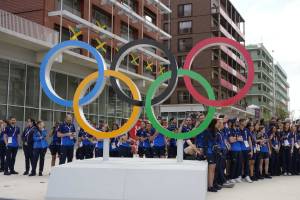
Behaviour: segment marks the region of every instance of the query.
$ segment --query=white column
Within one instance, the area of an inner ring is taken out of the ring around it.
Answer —
[[[183,161],[183,149],[184,141],[182,140],[177,140],[177,161],[178,163],[182,163]]]

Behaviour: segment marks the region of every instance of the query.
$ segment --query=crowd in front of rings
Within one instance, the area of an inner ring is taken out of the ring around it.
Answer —
[[[246,182],[250,183],[264,179],[270,179],[274,176],[283,176],[300,175],[300,125],[287,119],[283,121],[274,117],[267,124],[263,119],[259,120],[245,119],[230,119],[225,115],[220,115],[211,121],[210,125],[205,131],[194,138],[184,140],[184,160],[206,160],[208,164],[208,192],[216,192],[223,188],[232,188],[236,183]],[[103,140],[94,138],[82,129],[77,131],[71,115],[67,115],[64,122],[56,123],[51,132],[47,133],[44,122],[28,118],[26,129],[22,132],[16,125],[16,118],[12,117],[7,120],[0,120],[0,171],[7,175],[18,174],[14,168],[17,153],[20,144],[22,144],[25,160],[25,170],[24,175],[37,176],[37,163],[39,163],[39,176],[43,175],[45,155],[49,147],[52,157],[51,166],[55,166],[56,159],[59,158],[59,164],[73,161],[74,149],[76,159],[86,159],[103,156]],[[150,158],[177,158],[177,141],[166,137],[162,134],[156,131],[148,121],[144,120],[136,132],[136,139],[131,138],[129,133],[110,139],[110,157],[132,157],[136,156]],[[172,118],[168,121],[159,117],[158,119],[163,127],[171,131],[182,133],[188,132],[195,128],[205,119],[205,114],[198,113],[186,118],[178,126],[177,119]],[[119,124],[115,123],[111,128],[104,121],[100,121],[95,128],[105,132],[119,129]]]

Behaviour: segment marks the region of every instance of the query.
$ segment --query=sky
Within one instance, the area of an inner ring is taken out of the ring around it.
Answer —
[[[300,0],[230,0],[246,21],[246,44],[263,43],[275,59],[275,61],[280,63],[282,67],[286,72],[288,77],[288,81],[290,85],[290,110],[294,112],[294,117],[300,117],[300,53],[299,49],[300,45]]]

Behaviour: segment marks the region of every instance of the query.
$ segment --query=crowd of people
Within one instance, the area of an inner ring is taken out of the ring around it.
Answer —
[[[194,138],[184,140],[184,160],[208,161],[208,192],[216,192],[223,188],[231,188],[236,184],[244,181],[250,183],[264,179],[270,179],[274,176],[291,176],[300,174],[300,124],[287,120],[282,120],[274,117],[266,124],[263,119],[259,120],[247,119],[230,119],[225,115],[220,115],[212,120],[209,126],[205,131]],[[39,161],[39,176],[43,175],[44,162],[47,149],[51,151],[52,159],[51,166],[55,166],[57,157],[60,165],[72,161],[75,153],[76,159],[87,159],[103,156],[103,140],[94,138],[81,128],[77,131],[71,115],[67,115],[64,122],[56,123],[51,132],[47,133],[44,122],[28,118],[25,130],[21,133],[20,129],[16,124],[16,118],[12,117],[7,120],[0,120],[0,171],[7,175],[18,174],[14,168],[16,156],[21,143],[25,159],[25,170],[24,175],[37,176],[37,165]],[[132,157],[137,156],[141,158],[177,158],[177,141],[166,137],[155,130],[147,120],[143,120],[134,138],[128,132],[110,140],[110,157]],[[158,119],[163,127],[178,134],[190,131],[199,125],[205,118],[204,113],[196,113],[185,119],[178,125],[177,119],[172,118],[168,121],[160,117]],[[105,121],[100,121],[95,128],[104,132],[119,129],[119,124],[114,123],[111,129]]]

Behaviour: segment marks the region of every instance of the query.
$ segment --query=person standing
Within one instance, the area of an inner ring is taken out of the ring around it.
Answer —
[[[243,138],[240,131],[239,130],[236,126],[236,119],[232,120],[232,127],[230,127],[229,140],[229,141],[231,145],[231,173],[230,171],[231,178],[231,182],[234,183],[241,183],[242,181],[242,176],[241,178],[242,172],[242,165],[241,142],[243,142]]]
[[[33,135],[35,131],[36,126],[35,121],[34,119],[28,118],[27,121],[27,126],[23,132],[22,135],[23,148],[25,159],[25,171],[23,174],[23,175],[27,175],[29,174],[30,166],[30,164],[32,168],[33,166],[34,159],[33,154],[33,146],[34,142],[33,139]]]
[[[48,136],[52,137],[52,140],[50,146],[49,144],[49,149],[51,153],[52,158],[51,159],[51,167],[54,167],[56,162],[56,159],[57,157],[60,158],[61,141],[61,139],[57,134],[59,126],[59,123],[57,122],[54,127],[53,127],[50,135]]]
[[[81,128],[78,134],[79,149],[80,148],[82,149],[80,158],[78,158],[82,160],[84,159],[88,159],[93,158],[93,152],[94,148],[93,143],[93,136],[92,136],[85,131]]]
[[[270,127],[270,131],[269,136],[272,150],[271,161],[270,159],[271,163],[270,166],[271,176],[279,176],[280,174],[280,139],[278,136],[277,130],[276,126],[272,126],[274,127]]]
[[[0,172],[4,172],[4,168],[5,158],[6,148],[4,140],[5,129],[7,125],[7,122],[4,120],[0,120]]]
[[[167,138],[168,145],[167,149],[168,158],[176,158],[177,154],[177,148],[176,139],[172,138]],[[177,126],[177,122],[176,118],[171,118],[169,121],[169,125],[167,129],[170,131],[175,132],[179,131],[178,130]]]
[[[166,139],[164,135],[156,131],[155,132],[153,136],[152,134],[150,141],[154,142],[153,143],[153,157],[156,158],[165,158],[166,156]],[[168,124],[166,120],[165,120],[161,120],[161,124],[166,130],[168,126]]]
[[[249,129],[247,128],[246,127],[246,120],[244,119],[240,119],[239,122],[239,130],[243,139],[244,140],[240,142],[242,153],[242,159],[243,173],[243,177],[246,182],[250,183],[254,182],[250,179],[249,158],[253,157],[252,148],[251,133]]]
[[[291,157],[293,153],[293,148],[292,150],[293,142],[293,137],[290,131],[290,124],[289,122],[285,122],[283,125],[283,130],[281,138],[281,145],[283,149],[282,152],[282,158],[283,172],[285,176],[290,175],[291,175],[292,159]]]
[[[269,159],[272,153],[272,151],[270,147],[270,141],[268,136],[265,130],[265,126],[260,126],[259,131],[258,138],[257,136],[257,141],[260,145],[260,158],[261,156],[260,164],[260,168],[259,166],[260,172],[260,176],[262,176],[265,178],[271,179],[272,178],[269,174]],[[264,165],[264,169],[263,171],[263,167]]]
[[[37,123],[37,127],[35,130],[33,137],[34,143],[33,147],[34,163],[32,167],[32,172],[28,175],[31,176],[35,176],[36,174],[37,163],[39,160],[39,176],[42,176],[43,174],[44,165],[45,155],[47,151],[48,145],[46,138],[47,136],[47,132],[45,128],[44,127],[44,122],[42,121],[38,121]]]
[[[8,126],[5,129],[4,137],[4,141],[6,146],[6,155],[4,171],[4,175],[18,174],[18,172],[16,172],[14,168],[15,164],[16,157],[18,150],[19,144],[19,140],[18,138],[20,134],[20,130],[19,127],[16,126],[16,122],[17,122],[15,117],[10,117]]]
[[[143,121],[142,120],[140,127],[137,131],[136,133],[138,144],[138,154],[140,158],[143,158],[145,153],[144,148],[144,143],[146,136],[146,123]]]
[[[58,137],[62,138],[61,139],[61,153],[60,160],[59,164],[65,164],[66,160],[68,161],[66,162],[72,162],[74,154],[74,147],[76,134],[76,130],[74,125],[72,122],[73,119],[71,115],[67,115],[64,122],[61,124],[60,125],[58,129]]]
[[[298,124],[297,126],[297,130],[294,143],[294,149],[295,147],[294,154],[295,159],[294,168],[296,173],[294,174],[299,175],[300,173],[300,127]]]
[[[203,135],[204,140],[203,141],[204,153],[207,159],[208,165],[208,192],[216,192],[222,188],[220,186],[216,184],[215,179],[216,168],[217,156],[221,153],[221,149],[219,145],[218,144],[218,140],[217,133],[219,130],[221,121],[215,118],[211,121],[211,122],[208,128],[202,133]]]

